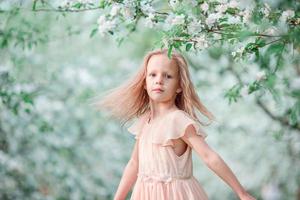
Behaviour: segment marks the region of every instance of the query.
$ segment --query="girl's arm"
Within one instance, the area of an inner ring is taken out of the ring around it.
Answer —
[[[193,126],[189,126],[186,130],[186,133],[182,138],[187,144],[193,148],[206,164],[210,169],[214,171],[217,175],[229,185],[240,199],[243,200],[256,200],[252,196],[248,194],[241,184],[239,182],[233,172],[218,154],[210,148],[203,138],[202,136],[197,135]]]
[[[131,188],[135,182],[137,178],[138,168],[138,140],[136,140],[133,151],[131,157],[124,170],[123,175],[120,182],[114,198],[114,200],[125,200],[128,193]]]

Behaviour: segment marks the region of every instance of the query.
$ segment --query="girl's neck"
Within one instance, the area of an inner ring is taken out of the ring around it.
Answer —
[[[147,122],[149,123],[164,116],[165,115],[176,110],[179,110],[179,107],[178,109],[175,105],[174,107],[166,109],[159,111],[159,114],[156,113],[158,112],[154,112],[154,111],[150,109],[149,112],[148,118]]]

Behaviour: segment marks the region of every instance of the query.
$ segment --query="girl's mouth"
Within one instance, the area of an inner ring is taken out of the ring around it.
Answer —
[[[152,91],[156,92],[160,92],[160,93],[164,91],[160,89],[155,89]]]

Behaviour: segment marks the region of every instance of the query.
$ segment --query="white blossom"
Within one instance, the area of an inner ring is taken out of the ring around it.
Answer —
[[[123,11],[122,9],[123,13],[123,16],[128,20],[133,20],[136,14],[136,1],[132,0],[125,0],[123,1],[124,7]]]
[[[78,68],[77,75],[79,80],[81,84],[89,86],[92,86],[96,84],[97,83],[95,78],[90,74],[92,73],[88,73],[90,72],[84,68],[80,68],[79,70]]]
[[[124,0],[123,3],[125,7],[135,7],[136,5],[136,1],[134,0]]]
[[[154,20],[155,16],[153,13],[149,13],[148,17],[145,19],[145,26],[151,28],[153,28],[155,23],[153,20]]]
[[[164,30],[168,30],[172,27],[171,23],[174,17],[174,14],[172,13],[170,14],[169,14],[165,20],[165,23],[163,23],[163,28]]]
[[[116,28],[116,24],[115,20],[111,20],[105,19],[107,18],[103,15],[99,17],[97,21],[99,33],[102,35],[103,35],[109,31],[114,30],[112,29]]]
[[[62,1],[61,5],[64,7],[68,7],[77,3],[86,4],[91,4],[96,2],[93,0],[65,0],[63,1]]]
[[[180,1],[178,0],[169,0],[169,3],[173,10],[175,10],[179,7],[180,3]]]
[[[242,17],[242,22],[246,24],[249,23],[249,22],[251,18],[251,11],[250,10],[246,8],[246,9],[240,12],[239,15],[243,16]]]
[[[228,0],[218,0],[216,1],[222,4],[227,4],[228,2]]]
[[[123,14],[126,19],[133,20],[136,13],[136,9],[133,7],[124,7],[123,12]]]
[[[98,18],[97,23],[97,24],[101,24],[105,23],[106,19],[105,15],[102,15]]]
[[[234,57],[238,56],[237,55],[237,53],[238,52],[235,51],[231,52],[231,55]]]
[[[173,25],[177,25],[178,24],[179,25],[184,23],[185,21],[185,17],[182,13],[181,15],[176,15],[172,22]]]
[[[145,0],[144,0],[140,2],[141,6],[141,10],[145,13],[155,13],[155,10],[149,1]]]
[[[11,90],[17,93],[19,93],[23,91],[24,92],[33,92],[36,88],[37,87],[33,84],[27,83],[29,84],[15,84],[12,88]]]
[[[111,9],[110,14],[111,16],[115,16],[120,13],[121,7],[122,6],[118,5],[114,4]]]
[[[1,151],[0,152],[0,164],[2,165],[7,162],[9,158],[8,158],[7,154],[6,154]]]
[[[200,20],[197,21],[197,19],[193,18],[191,22],[187,25],[188,32],[190,35],[194,35],[198,33],[202,30],[203,25],[202,25]]]
[[[228,8],[227,4],[221,4],[216,6],[216,11],[219,13],[224,13],[227,9]]]
[[[238,2],[234,0],[233,0],[229,2],[228,7],[232,8],[236,8],[238,6]]]
[[[263,199],[268,200],[277,200],[281,199],[282,196],[280,190],[278,186],[278,184],[274,183],[270,183],[268,184],[263,186],[261,191]]]
[[[300,78],[299,77],[294,79],[293,79],[290,84],[290,87],[295,90],[300,89]]]
[[[266,17],[269,16],[271,10],[270,6],[266,3],[263,5],[265,6],[262,11],[263,13]]]
[[[260,71],[256,73],[256,80],[259,81],[260,81],[266,78],[266,76],[265,71]]]
[[[78,0],[76,1],[83,4],[87,4],[94,3],[94,1],[92,0]]]
[[[239,16],[229,16],[228,19],[227,23],[228,22],[230,24],[237,24],[241,22],[241,20]]]
[[[243,47],[239,47],[237,50],[232,52],[231,54],[235,59],[236,60],[240,58],[241,58],[242,54],[244,50],[244,48]]]
[[[23,171],[23,167],[21,163],[14,159],[9,159],[7,163],[6,163],[8,168],[11,170],[13,170],[21,172]]]
[[[248,86],[243,86],[241,90],[240,91],[241,96],[244,97],[248,96],[249,92]]]
[[[189,0],[189,3],[194,7],[198,5],[198,2],[195,0]]]
[[[211,13],[207,18],[205,21],[205,23],[209,26],[207,27],[212,27],[216,21],[220,18],[221,18],[221,14],[219,13]]]
[[[208,11],[209,7],[209,5],[205,2],[201,4],[200,7],[205,13]]]
[[[218,40],[222,39],[222,38],[221,34],[215,33],[213,33],[213,38],[214,40]]]
[[[284,22],[288,21],[286,20],[289,19],[295,16],[295,12],[292,10],[286,10],[285,12],[284,10],[280,18],[280,21]]]
[[[276,27],[273,26],[269,28],[264,31],[265,34],[274,36],[278,30]]]
[[[184,24],[185,22],[185,16],[183,14],[179,15],[176,15],[172,13],[166,18],[166,24],[173,25],[177,25]]]
[[[206,40],[205,35],[201,35],[201,36],[194,38],[196,42],[195,47],[202,50],[203,49],[207,48],[209,45],[208,46],[208,41]]]

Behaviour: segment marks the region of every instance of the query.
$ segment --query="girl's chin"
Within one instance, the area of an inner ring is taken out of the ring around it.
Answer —
[[[157,95],[158,96],[153,95],[153,96],[149,98],[153,99],[151,100],[160,101],[165,99],[163,98],[162,97]]]
[[[173,98],[167,98],[162,96],[158,96],[157,94],[157,96],[153,95],[154,96],[150,97],[151,100],[157,102],[166,102],[171,100]]]

